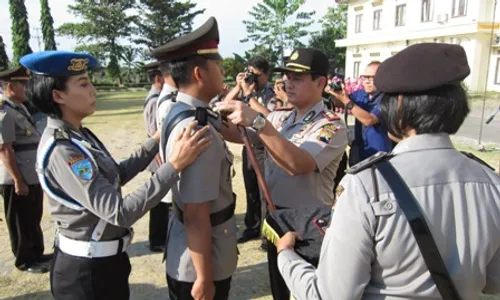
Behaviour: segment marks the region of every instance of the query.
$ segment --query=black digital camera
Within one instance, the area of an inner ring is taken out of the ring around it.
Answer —
[[[332,82],[328,84],[331,89],[335,92],[339,92],[342,91],[342,81],[335,81],[337,82]]]
[[[245,77],[244,79],[246,83],[250,85],[254,83],[257,84],[258,76],[255,74],[251,72],[248,72]]]

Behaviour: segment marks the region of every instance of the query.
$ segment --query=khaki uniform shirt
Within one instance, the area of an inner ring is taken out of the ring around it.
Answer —
[[[348,141],[345,123],[325,107],[323,101],[319,101],[314,107],[299,120],[295,120],[296,110],[276,110],[267,116],[268,121],[287,139],[303,150],[308,152],[316,162],[317,170],[308,174],[296,176],[291,176],[276,163],[269,153],[266,153],[265,166],[265,179],[275,205],[282,207],[291,208],[314,205],[333,204],[334,194],[333,189],[336,172]]]
[[[185,203],[193,204],[211,202],[211,213],[218,212],[232,204],[234,197],[231,180],[231,167],[233,163],[233,156],[216,128],[211,123],[210,130],[212,137],[212,142],[208,149],[199,156],[194,163],[183,170],[180,174],[181,179],[178,184],[173,187],[171,191],[173,199],[182,211]],[[213,279],[217,281],[229,278],[234,273],[237,264],[236,223],[234,216],[224,223],[212,228],[212,257]],[[173,217],[170,222],[167,246],[167,274],[178,281],[191,282],[196,281],[196,272],[187,247],[187,239],[184,226],[177,217]],[[199,107],[207,107],[207,104],[184,93],[179,93],[176,100],[165,120],[169,120],[182,111]],[[172,149],[172,140],[178,132],[187,126],[195,118],[187,118],[179,123],[170,134],[167,146],[166,153],[170,153]]]
[[[51,214],[61,234],[72,239],[88,241],[91,237],[93,230],[101,218],[108,223],[102,235],[101,240],[115,240],[126,235],[130,226],[139,219],[150,209],[157,205],[172,185],[178,178],[177,172],[169,163],[163,164],[149,180],[127,196],[122,196],[121,187],[146,168],[158,151],[158,146],[153,139],[150,139],[128,158],[118,163],[114,160],[104,146],[85,129],[78,131],[72,130],[70,126],[62,120],[49,118],[47,127],[41,139],[37,160],[42,160],[45,154],[42,150],[49,139],[54,136],[54,130],[65,130],[70,136],[84,141],[86,147],[91,153],[95,162],[73,144],[66,140],[57,141],[54,150],[49,154],[47,168],[39,170],[44,175],[54,192],[84,208],[80,210],[70,208],[59,200],[49,197],[49,202]]]
[[[28,111],[23,104],[16,104],[4,96],[0,96],[0,144],[11,144],[15,153],[17,165],[25,182],[30,185],[38,184],[38,179],[36,171],[36,154],[37,148],[41,135],[37,130],[34,121]],[[0,160],[0,184],[5,185],[14,185],[13,178],[7,170],[4,164]]]
[[[278,262],[280,271],[296,299],[442,299],[424,261],[408,222],[383,177],[377,172],[380,202],[376,202],[372,180],[371,170],[367,169],[356,174],[346,176],[340,184],[344,190],[339,196],[330,226],[324,239],[318,269],[314,268],[289,249],[279,253]],[[417,200],[445,264],[462,299],[477,299],[480,292],[500,293],[500,177],[491,170],[454,149],[448,134],[422,134],[403,140],[394,149],[390,162],[400,174]]]
[[[156,133],[157,129],[156,115],[157,103],[158,98],[161,91],[153,86],[148,94],[146,98],[146,102],[144,106],[143,116],[144,118],[145,126],[148,137],[152,137]],[[158,162],[155,158],[148,167],[147,170],[152,173],[156,172],[159,166]]]

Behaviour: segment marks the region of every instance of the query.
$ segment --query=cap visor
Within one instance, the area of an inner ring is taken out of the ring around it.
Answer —
[[[311,73],[310,70],[307,70],[298,68],[282,67],[277,67],[279,68],[275,68],[271,71],[274,73],[283,73],[287,72],[296,73],[305,73],[303,74]]]

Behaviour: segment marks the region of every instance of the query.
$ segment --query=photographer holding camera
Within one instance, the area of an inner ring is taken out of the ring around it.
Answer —
[[[393,145],[389,138],[387,129],[380,122],[379,114],[380,94],[372,81],[381,63],[377,61],[375,61],[368,64],[361,76],[363,88],[348,95],[342,82],[333,82],[326,87],[325,91],[330,94],[337,100],[343,103],[346,110],[350,110],[356,119],[354,130],[354,138],[351,144],[351,149],[349,155],[349,165],[352,166],[380,151],[391,152]]]
[[[256,111],[265,115],[269,114],[275,108],[274,89],[268,82],[270,74],[270,67],[268,61],[264,58],[260,56],[255,56],[248,61],[247,68],[247,72],[238,74],[235,88],[226,95],[226,100],[238,99],[248,103],[250,107]],[[239,238],[237,243],[244,243],[250,240],[259,238],[262,218],[264,218],[266,213],[266,205],[260,203],[262,201],[256,174],[248,159],[245,147],[243,147],[242,151],[244,184],[245,184],[247,204],[247,210],[245,216],[245,229]],[[263,168],[264,162],[264,147],[260,145],[253,148],[260,166]],[[260,247],[265,251],[265,239]]]

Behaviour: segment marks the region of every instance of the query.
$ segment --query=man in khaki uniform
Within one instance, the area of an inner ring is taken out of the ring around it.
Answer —
[[[390,154],[378,153],[378,161],[373,157],[352,167],[339,185],[338,196],[330,226],[325,235],[318,267],[314,267],[294,253],[295,233],[288,233],[278,242],[279,268],[295,299],[458,299],[458,296],[445,297],[440,292],[417,242],[423,240],[430,249],[433,239],[437,249],[427,259],[441,256],[445,270],[438,273],[441,283],[448,273],[452,283],[446,286],[448,291],[454,286],[460,299],[477,299],[480,293],[496,294],[500,292],[500,177],[475,157],[470,158],[454,148],[450,135],[457,132],[469,112],[467,95],[460,84],[470,73],[465,50],[459,45],[423,43],[411,46],[383,62],[375,78],[375,84],[384,94],[380,106],[381,120],[389,129],[391,139],[399,143]],[[396,198],[397,191],[390,186],[395,183],[398,173],[414,198]],[[391,165],[397,172],[386,178],[380,172],[382,164]],[[408,212],[408,202],[416,202],[416,208]],[[409,221],[419,225],[415,234]],[[429,227],[430,237],[424,230]],[[437,271],[437,263],[431,267]]]
[[[158,68],[159,63],[156,62],[146,65],[149,80],[152,84],[151,88],[145,100],[143,114],[147,136],[152,137],[157,131],[157,122],[156,115],[158,99],[164,83],[163,77]],[[168,223],[169,211],[170,204],[162,202],[150,210],[149,215],[149,249],[153,252],[163,252],[165,242]],[[158,154],[146,169],[153,174],[156,172],[161,164],[160,156]]]
[[[163,128],[171,128],[171,132],[162,131],[161,146],[166,145],[162,161],[171,154],[173,138],[195,117],[201,123],[206,122],[210,124],[213,139],[209,147],[192,165],[181,172],[179,183],[171,189],[174,216],[170,222],[166,248],[167,280],[171,299],[228,299],[232,276],[237,266],[236,223],[234,216],[235,198],[232,192],[231,176],[232,156],[225,142],[219,135],[220,121],[217,114],[209,109],[209,102],[222,91],[223,79],[219,60],[222,60],[217,49],[219,34],[216,20],[212,17],[198,29],[165,45],[153,50],[152,55],[160,61],[169,60],[171,69],[170,73],[179,89],[163,122]],[[191,116],[179,119],[178,115],[190,112]]]
[[[295,208],[311,206],[332,205],[334,198],[333,188],[335,175],[348,141],[346,127],[343,121],[326,107],[322,98],[322,92],[327,82],[328,58],[320,51],[309,48],[299,48],[293,51],[285,67],[275,70],[286,74],[285,81],[288,100],[295,108],[275,110],[265,117],[239,101],[230,100],[217,104],[216,111],[231,111],[228,117],[230,123],[253,127],[253,132],[248,131],[254,143],[262,143],[266,148],[265,171],[265,179],[271,194],[272,199],[277,208]],[[276,247],[268,242],[268,259],[272,292],[275,299],[289,299],[289,294],[286,285],[278,271]],[[227,140],[241,143],[241,137],[233,124],[228,127],[222,127],[222,133]]]
[[[42,263],[51,259],[51,255],[43,255],[44,249],[43,234],[40,225],[43,212],[43,193],[37,177],[35,166],[37,149],[40,139],[40,135],[30,114],[23,104],[25,101],[24,86],[29,77],[29,72],[23,67],[18,67],[0,73],[0,79],[4,93],[0,101],[0,191],[3,198],[7,225],[11,242],[12,251],[15,257],[15,266],[20,270],[35,273],[44,273],[49,270]]]

